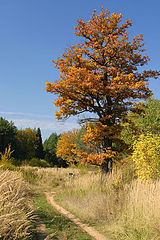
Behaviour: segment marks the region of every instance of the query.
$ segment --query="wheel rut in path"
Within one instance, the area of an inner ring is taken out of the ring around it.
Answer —
[[[72,214],[71,213],[60,206],[55,202],[54,197],[55,193],[46,193],[46,196],[47,200],[51,206],[53,206],[59,213],[63,215],[69,219],[82,229],[84,231],[89,234],[89,235],[93,237],[93,239],[98,240],[108,240],[108,239],[92,227],[88,226],[88,225],[81,222],[81,220]]]

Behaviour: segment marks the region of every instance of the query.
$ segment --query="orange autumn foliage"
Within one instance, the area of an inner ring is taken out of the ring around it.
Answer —
[[[75,153],[76,145],[75,141],[77,136],[78,130],[74,129],[71,131],[70,131],[62,133],[58,141],[57,146],[57,151],[56,155],[69,163],[70,165],[75,163],[77,161],[77,157]]]
[[[59,109],[56,113],[56,118],[61,119],[80,114],[84,112],[94,113],[97,118],[96,128],[92,129],[88,127],[85,139],[97,141],[102,143],[103,154],[106,154],[107,148],[113,150],[113,143],[119,140],[121,128],[120,121],[125,117],[128,110],[133,106],[134,102],[140,99],[147,99],[151,94],[148,85],[150,78],[156,78],[160,75],[160,71],[147,70],[139,69],[149,62],[149,57],[143,54],[144,48],[143,35],[139,35],[130,40],[127,29],[132,25],[131,20],[127,20],[125,23],[121,23],[122,19],[122,14],[110,13],[109,11],[102,8],[99,14],[94,10],[89,21],[78,20],[77,26],[75,28],[75,36],[82,38],[81,42],[68,48],[55,63],[55,67],[60,69],[60,73],[59,80],[53,83],[46,82],[46,91],[59,95],[54,103]],[[109,170],[109,161],[112,168],[112,159],[109,154],[104,157],[103,162],[104,169]],[[100,157],[95,156],[96,160]]]
[[[81,161],[81,164],[87,163],[86,162],[91,164],[101,166],[104,162],[106,158],[112,158],[114,157],[114,153],[111,149],[107,149],[105,153],[98,152],[100,153],[96,154],[93,152],[89,154],[88,154],[85,152],[79,151],[77,150],[76,152],[77,158],[81,159],[80,163]]]

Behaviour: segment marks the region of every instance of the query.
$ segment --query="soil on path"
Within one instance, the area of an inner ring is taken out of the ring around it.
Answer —
[[[60,206],[55,202],[54,197],[55,193],[46,193],[46,197],[50,205],[51,205],[60,213],[69,219],[82,229],[84,231],[89,234],[89,235],[93,237],[93,239],[98,240],[107,240],[107,238],[105,237],[92,227],[91,227],[86,224],[82,223],[80,219],[75,216]]]
[[[49,234],[44,223],[42,223],[42,222],[38,216],[38,215],[37,213],[36,226],[37,238],[35,239],[40,240],[48,240],[52,239],[52,238],[55,234],[56,233]]]

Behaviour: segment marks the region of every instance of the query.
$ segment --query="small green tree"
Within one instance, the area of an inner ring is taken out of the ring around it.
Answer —
[[[144,106],[142,104],[142,111],[138,119],[137,120],[137,124],[138,124],[141,131],[141,132],[145,134],[145,133],[160,134],[160,100],[156,99],[149,99]]]
[[[135,139],[142,134],[146,135],[146,134],[150,133],[154,135],[156,134],[160,134],[160,100],[156,99],[151,99],[151,98],[144,104],[143,102],[139,102],[129,113],[127,117],[125,122],[122,123],[123,129],[121,133],[121,137],[125,142],[127,144],[131,147]]]
[[[6,147],[7,148],[10,144],[11,146],[11,148],[14,149],[15,145],[15,137],[17,130],[17,129],[12,121],[10,122],[1,117],[0,120],[0,152],[4,152]]]
[[[44,151],[47,151],[54,155],[56,154],[57,148],[57,143],[60,135],[57,135],[57,133],[52,133],[49,138],[45,140],[43,145]]]
[[[18,130],[16,136],[16,156],[17,158],[22,160],[29,159],[36,157],[37,143],[38,139],[37,137],[37,133],[35,129],[26,128],[25,130]]]
[[[37,141],[36,146],[37,144],[36,153],[36,157],[40,159],[43,159],[44,158],[44,154],[42,140],[41,132],[40,128],[38,128],[36,133]]]
[[[57,148],[58,138],[59,140],[60,135],[59,135],[56,133],[52,133],[49,138],[45,140],[43,144],[44,150],[44,157],[47,162],[53,166],[61,167],[65,167],[67,166],[66,162],[62,160],[62,158],[56,156]]]

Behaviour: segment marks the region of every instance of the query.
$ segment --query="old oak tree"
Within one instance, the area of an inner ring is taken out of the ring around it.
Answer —
[[[132,108],[135,101],[142,99],[146,99],[152,94],[148,87],[149,78],[156,78],[160,74],[158,71],[144,70],[144,65],[150,60],[147,56],[143,54],[144,50],[143,48],[144,44],[142,35],[135,36],[131,41],[127,30],[132,25],[129,19],[125,23],[121,23],[122,19],[122,14],[110,13],[109,11],[102,8],[99,14],[94,10],[89,21],[78,20],[77,26],[75,28],[75,35],[81,38],[79,43],[66,50],[62,57],[55,61],[55,65],[60,71],[59,81],[52,83],[46,82],[46,91],[59,95],[54,103],[60,109],[56,113],[56,118],[61,119],[65,119],[72,115],[76,115],[87,112],[96,114],[97,121],[92,124],[86,125],[86,141],[90,141],[101,142],[101,150],[97,154],[90,154],[88,161],[99,161],[102,165],[103,172],[108,172],[112,170],[112,165],[114,149],[114,143],[118,143],[120,139],[121,126],[120,122],[126,115],[130,108]],[[143,67],[142,71],[139,67]]]

